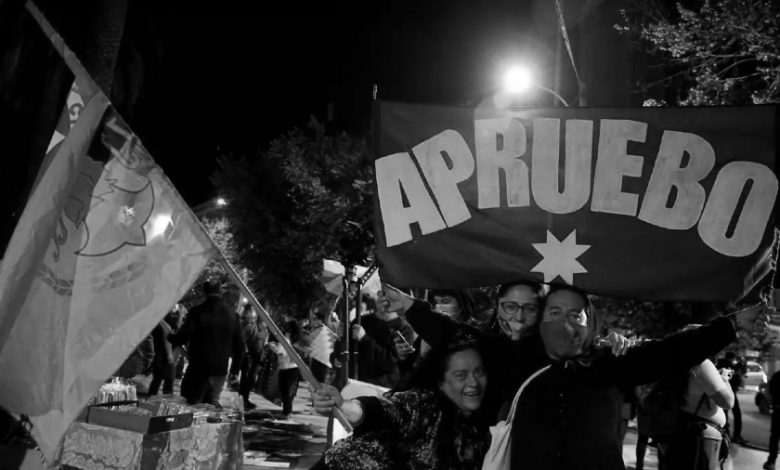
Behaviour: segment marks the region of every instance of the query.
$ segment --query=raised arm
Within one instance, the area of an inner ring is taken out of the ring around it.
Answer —
[[[312,391],[313,404],[316,411],[321,414],[328,415],[332,412],[332,407],[337,406],[357,432],[365,432],[377,430],[395,430],[401,435],[410,435],[423,424],[419,418],[431,411],[432,403],[436,400],[431,400],[430,393],[417,390],[411,390],[380,397],[360,397],[350,400],[344,400],[336,388],[329,385],[323,385],[321,389]]]
[[[673,334],[661,340],[648,342],[630,350],[624,356],[611,359],[607,373],[620,383],[629,386],[649,383],[662,378],[675,370],[689,369],[711,356],[716,354],[736,339],[736,325],[743,329],[766,328],[766,323],[760,311],[747,309],[736,315],[718,317],[702,327]]]

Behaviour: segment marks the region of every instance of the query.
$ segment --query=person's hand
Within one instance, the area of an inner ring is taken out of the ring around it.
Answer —
[[[356,324],[351,327],[352,338],[358,341],[363,340],[361,339],[365,337],[366,333],[365,329],[360,325]]]
[[[172,334],[173,330],[171,326],[169,325],[167,321],[160,321],[160,326],[165,334],[167,335],[165,336]]]
[[[413,297],[388,284],[383,284],[383,292],[386,300],[387,310],[390,312],[400,312],[405,313],[410,308],[414,301]]]
[[[313,406],[316,412],[323,415],[330,416],[332,412],[332,407],[340,407],[344,402],[343,398],[337,388],[331,385],[327,385],[323,384],[319,389],[315,389],[311,391],[312,400]]]
[[[760,333],[765,332],[768,326],[771,314],[775,313],[775,308],[764,304],[754,305],[734,313],[732,317],[735,323],[737,329],[749,332]]]
[[[394,337],[394,343],[395,349],[399,359],[404,360],[408,359],[415,351],[414,347],[407,342],[403,340],[399,337]]]
[[[513,319],[507,321],[507,325],[508,325],[511,332],[511,339],[519,339],[522,333],[526,326],[523,322],[517,321]]]
[[[610,334],[606,336],[603,340],[605,343],[610,345],[612,354],[617,357],[623,356],[627,353],[630,348],[634,346],[634,342],[619,334],[615,332],[611,332]]]

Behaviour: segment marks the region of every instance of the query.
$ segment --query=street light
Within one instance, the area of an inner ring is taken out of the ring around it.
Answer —
[[[219,197],[216,199],[216,203],[217,207],[223,207],[227,205],[227,200],[221,197]]]
[[[533,75],[528,67],[520,65],[515,65],[506,70],[503,77],[503,88],[495,95],[494,100],[497,107],[506,107],[511,104],[515,97],[525,93],[532,88],[540,89],[552,95],[566,107],[570,106],[568,102],[556,91],[547,87],[534,82]]]

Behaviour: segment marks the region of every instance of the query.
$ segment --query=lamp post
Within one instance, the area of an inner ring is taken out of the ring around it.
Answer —
[[[531,89],[538,89],[550,94],[566,107],[570,107],[570,104],[556,91],[552,89],[534,82],[533,75],[528,67],[519,65],[515,65],[506,70],[503,77],[503,86],[500,90],[494,97],[494,104],[498,107],[506,107],[511,104],[514,98],[527,92]]]

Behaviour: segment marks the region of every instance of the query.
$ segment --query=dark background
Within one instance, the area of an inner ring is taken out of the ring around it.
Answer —
[[[373,84],[377,85],[380,100],[475,106],[499,85],[501,66],[515,59],[530,61],[538,73],[538,82],[554,87],[557,62],[561,93],[570,101],[578,96],[568,56],[556,54],[558,31],[553,0],[452,0],[348,2],[213,2],[196,5],[180,1],[129,0],[111,98],[188,203],[193,206],[218,196],[209,178],[221,153],[249,154],[295,126],[305,126],[312,115],[333,129],[368,136]],[[72,79],[20,0],[0,0],[0,189],[3,247],[23,206],[52,131]],[[562,0],[580,74],[588,81],[589,104],[603,106],[637,103],[630,93],[637,66],[631,61],[630,45],[613,30],[620,2],[596,0],[567,2]],[[95,0],[68,2],[40,0],[36,2],[76,53],[85,55],[94,44],[95,13],[106,3]],[[528,96],[528,105],[552,105],[551,96],[538,92]]]

